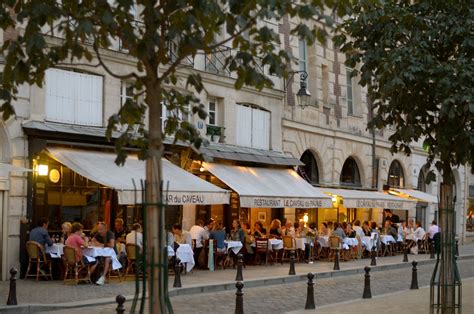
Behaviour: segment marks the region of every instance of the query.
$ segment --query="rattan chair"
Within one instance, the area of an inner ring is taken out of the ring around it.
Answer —
[[[295,238],[287,235],[282,237],[283,243],[283,251],[281,259],[281,262],[282,264],[285,259],[288,260],[290,259],[289,255],[291,251],[296,251],[296,245]],[[286,255],[286,259],[285,257]]]
[[[81,281],[85,281],[91,284],[90,271],[90,265],[84,265],[82,260],[76,262],[76,253],[75,248],[68,246],[64,246],[64,259],[65,267],[64,282],[73,280],[77,285]],[[73,276],[73,278],[68,278],[69,275]],[[80,275],[84,275],[81,278]]]
[[[46,278],[50,277],[52,281],[52,266],[51,262],[47,257],[45,253],[44,249],[42,245],[34,241],[28,241],[26,244],[28,256],[29,256],[29,261],[27,271],[25,276],[25,280],[28,277],[35,277],[38,282],[40,274]],[[49,274],[41,271],[41,266],[43,265],[48,266]],[[33,264],[36,264],[36,274],[30,274],[30,270]]]
[[[140,251],[140,247],[136,244],[128,243],[127,245],[126,243],[127,263],[127,268],[125,272],[124,278],[126,279],[130,270],[134,271],[135,275],[137,272],[137,257]]]
[[[332,260],[335,258],[335,254],[338,254],[341,248],[341,244],[342,240],[339,236],[330,236],[329,239],[329,244],[330,250],[329,259]]]

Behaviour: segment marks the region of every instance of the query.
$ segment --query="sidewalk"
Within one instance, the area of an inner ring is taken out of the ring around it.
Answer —
[[[365,314],[377,311],[383,311],[384,314],[399,314],[403,312],[414,314],[424,314],[429,312],[430,293],[429,286],[422,287],[418,290],[411,290],[382,295],[377,296],[371,299],[361,299],[353,301],[333,304],[319,307],[317,305],[316,310],[303,310],[288,313],[295,314],[311,313],[326,314],[338,313]],[[474,298],[471,297],[474,295],[474,278],[463,279],[462,288],[462,295],[464,296],[462,300],[463,309],[467,314],[471,311],[468,309],[474,309]]]
[[[116,295],[121,294],[129,297],[135,293],[135,283],[132,277],[125,282],[114,281],[103,286],[89,285],[66,285],[60,281],[49,281],[17,280],[17,299],[20,306],[44,304],[48,305],[61,303],[65,306],[76,307],[94,303],[99,304],[113,303]],[[326,278],[363,273],[363,268],[370,264],[370,259],[364,259],[340,263],[340,271],[333,271],[333,262],[317,261],[312,264],[296,263],[296,276],[288,276],[289,263],[264,266],[248,266],[243,271],[246,288],[307,281],[306,274],[310,272],[316,273],[317,278]],[[236,270],[230,269],[213,271],[212,273],[206,270],[196,270],[181,277],[182,288],[172,288],[174,277],[169,277],[170,297],[222,291],[234,291]],[[420,266],[427,263],[435,263],[429,259],[429,254],[409,255],[409,263],[402,263],[403,256],[377,258],[377,266],[372,268],[372,272],[401,268],[410,268],[412,260],[417,260]],[[4,300],[0,300],[0,313],[6,309],[3,305],[7,298],[9,282],[0,282],[0,296],[4,296]],[[474,258],[474,245],[460,246],[461,259],[468,258]]]

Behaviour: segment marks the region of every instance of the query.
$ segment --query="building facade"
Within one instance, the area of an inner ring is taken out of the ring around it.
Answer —
[[[286,160],[300,160],[304,166],[291,161],[283,165],[292,166],[313,186],[339,187],[382,191],[386,184],[394,188],[415,189],[438,196],[440,178],[426,185],[426,157],[420,145],[414,143],[412,156],[390,154],[389,130],[373,132],[366,127],[371,115],[364,89],[357,84],[357,77],[350,78],[351,69],[344,67],[344,56],[328,41],[325,47],[317,42],[311,46],[288,33],[292,22],[285,19],[269,25],[279,32],[283,48],[291,52],[295,59],[294,70],[308,72],[307,82],[312,104],[304,109],[298,106],[295,95],[300,83],[297,74],[288,81],[270,75],[275,88],[258,91],[245,87],[237,92],[234,88],[235,76],[225,69],[224,60],[231,52],[231,48],[223,46],[215,52],[188,60],[178,69],[178,73],[184,75],[190,71],[198,71],[203,78],[204,90],[199,96],[210,114],[205,121],[193,116],[181,117],[194,123],[197,129],[215,146],[259,156],[265,161],[243,163],[229,157],[233,164],[259,165],[267,167],[284,167],[272,161],[277,157]],[[36,86],[21,86],[16,104],[16,116],[0,123],[0,162],[32,170],[49,144],[73,147],[114,147],[103,138],[108,117],[117,112],[130,94],[128,83],[112,77],[100,68],[77,65],[47,70],[44,88]],[[34,198],[38,191],[34,173],[21,171],[1,171],[0,176],[0,278],[5,281],[9,268],[18,265],[27,228],[37,215]],[[454,170],[456,185],[456,231],[459,236],[464,235],[465,210],[467,206],[466,171],[461,167]],[[118,44],[116,48],[103,52],[104,59],[112,70],[119,72],[133,69],[134,62]],[[421,220],[425,227],[438,216],[436,203],[425,203],[407,213],[407,217]],[[184,227],[189,228],[200,214],[196,206],[182,206],[181,216]],[[297,219],[295,209],[282,212],[268,211],[255,214],[267,213],[272,217],[282,216]],[[17,29],[6,33],[0,33],[0,42],[17,34]],[[371,212],[370,219],[381,220],[381,212]],[[53,42],[59,39],[45,35],[48,41]],[[169,114],[164,107],[163,120]],[[268,73],[267,69],[261,68],[261,72]],[[175,153],[171,148],[170,156]]]

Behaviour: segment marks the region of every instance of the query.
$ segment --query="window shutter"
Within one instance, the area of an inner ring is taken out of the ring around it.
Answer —
[[[236,117],[237,124],[236,122],[236,144],[241,146],[252,147],[252,108],[242,105],[236,105],[237,112]]]

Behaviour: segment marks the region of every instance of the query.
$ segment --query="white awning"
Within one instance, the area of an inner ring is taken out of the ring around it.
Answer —
[[[413,201],[391,195],[376,191],[353,190],[347,189],[343,189],[321,188],[322,191],[331,195],[336,195],[342,197],[343,201],[343,206],[347,208],[384,208],[402,210],[407,210],[415,208],[416,203]]]
[[[204,163],[202,166],[223,182],[230,188],[239,194],[241,207],[262,208],[281,208],[285,207],[294,208],[328,208],[332,207],[331,198],[312,186],[303,179],[294,171],[290,169],[278,169],[254,167],[234,166],[211,163]]]
[[[137,190],[141,189],[141,181],[145,179],[145,162],[140,160],[134,155],[129,155],[123,166],[117,166],[115,163],[116,154],[112,153],[92,151],[73,149],[48,147],[48,150],[53,158],[77,173],[95,182],[114,189],[118,191],[119,204],[132,204],[141,202],[141,192],[134,193],[135,187],[133,182],[135,182]],[[201,179],[194,175],[174,165],[166,159],[162,159],[163,177],[163,187],[169,191],[165,192],[168,205],[200,204],[229,204],[229,192]]]
[[[394,191],[396,193],[401,195],[398,196],[414,199],[414,200],[424,202],[436,204],[438,203],[438,198],[435,196],[418,190],[408,189],[400,189],[396,188],[398,189],[390,189],[390,191]]]

